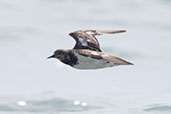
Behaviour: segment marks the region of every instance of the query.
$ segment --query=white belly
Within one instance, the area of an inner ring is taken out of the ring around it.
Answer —
[[[107,62],[106,60],[100,59],[95,59],[90,57],[86,57],[81,55],[76,54],[76,55],[78,59],[78,64],[77,64],[72,67],[79,69],[97,69],[101,68],[110,67],[114,66],[115,64],[111,62]]]

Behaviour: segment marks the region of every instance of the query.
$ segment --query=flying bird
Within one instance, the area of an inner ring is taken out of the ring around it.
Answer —
[[[112,34],[126,32],[125,30],[80,30],[73,32],[69,33],[69,34],[76,42],[75,47],[74,45],[73,49],[60,49],[56,50],[52,56],[48,57],[48,59],[51,58],[55,58],[60,60],[61,62],[70,66],[77,69],[98,69],[103,68],[116,66],[123,65],[133,65],[133,64],[127,61],[117,57],[109,55],[104,54],[101,49],[98,41],[96,37],[96,36],[104,34]]]

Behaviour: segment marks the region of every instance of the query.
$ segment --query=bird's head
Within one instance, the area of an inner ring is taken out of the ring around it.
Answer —
[[[60,60],[63,58],[68,51],[67,50],[59,49],[55,51],[53,55],[50,56],[46,59],[55,58],[56,58]]]

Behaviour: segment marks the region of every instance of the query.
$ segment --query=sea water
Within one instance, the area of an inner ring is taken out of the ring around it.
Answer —
[[[171,114],[171,72],[170,68],[171,58],[171,21],[171,0],[81,0],[0,0],[0,86],[0,114],[76,114],[165,114]],[[54,59],[49,60],[45,59],[57,49],[69,49],[73,47],[75,42],[72,38],[68,36],[68,33],[79,29],[120,30],[127,30],[126,33],[111,35],[105,35],[98,37],[102,49],[104,53],[122,58],[133,63],[133,66],[122,66],[97,70],[78,70],[65,65]]]

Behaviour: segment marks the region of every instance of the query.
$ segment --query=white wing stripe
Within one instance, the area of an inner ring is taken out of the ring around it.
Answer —
[[[83,39],[79,37],[78,39],[80,43],[84,46],[88,46],[87,42],[83,40]]]

